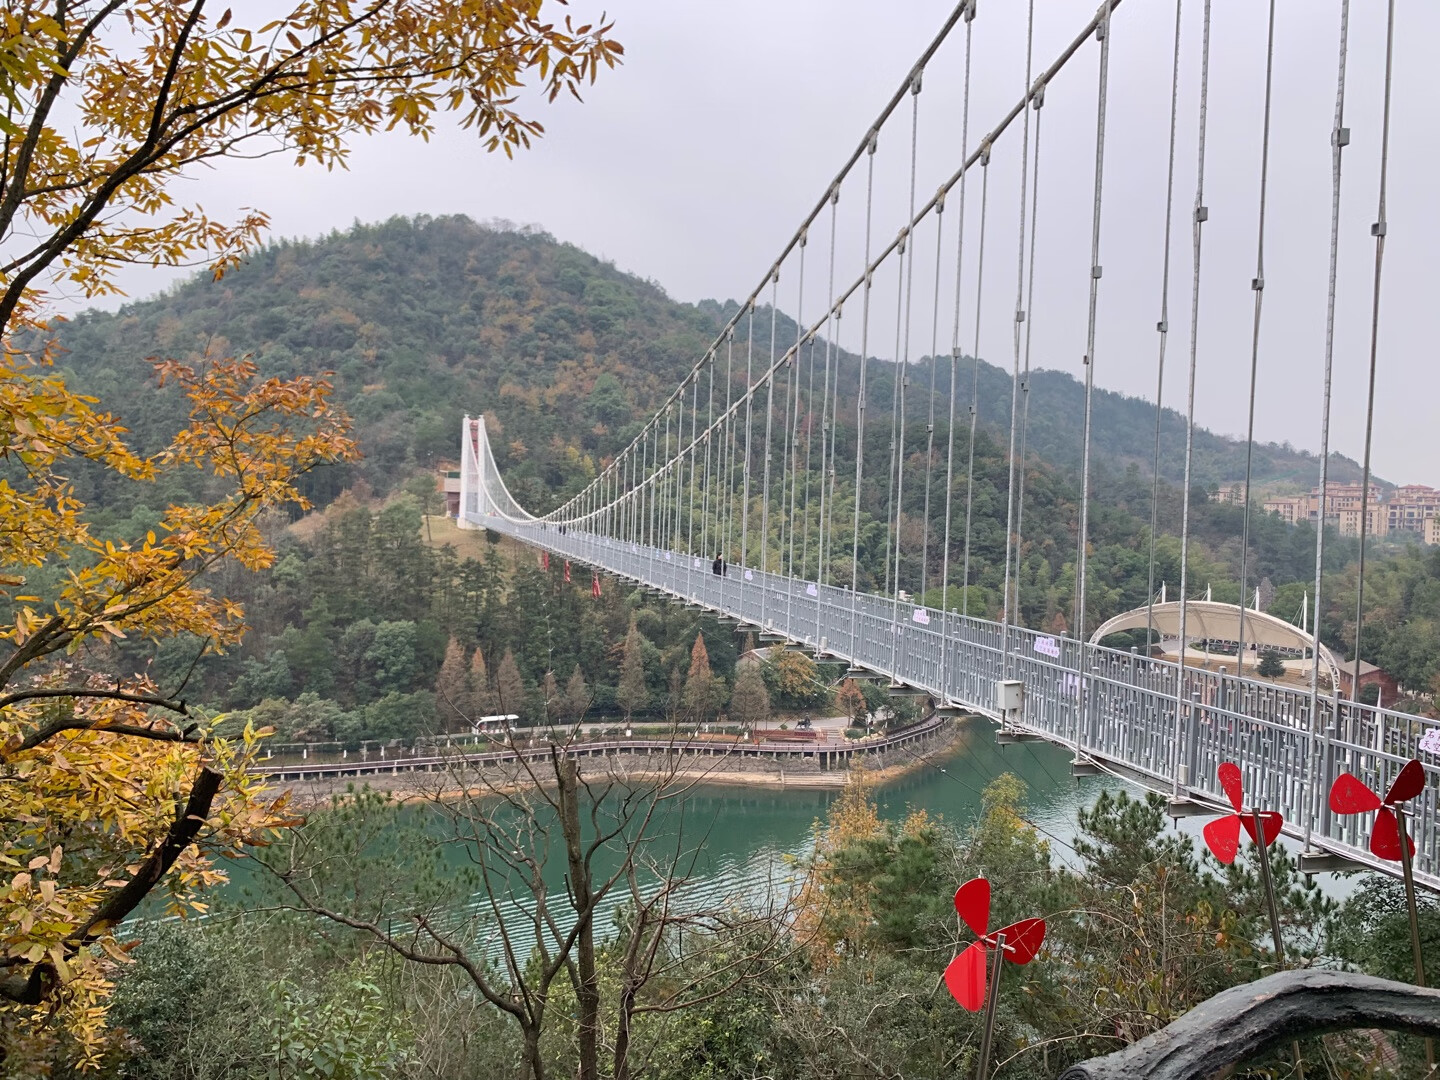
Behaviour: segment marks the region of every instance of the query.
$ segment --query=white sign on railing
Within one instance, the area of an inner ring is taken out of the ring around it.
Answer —
[[[931,622],[927,611],[922,608],[916,608],[912,615],[912,621],[918,624],[927,625]]]
[[[1429,754],[1440,757],[1440,728],[1432,728],[1419,740],[1418,749]]]
[[[1049,656],[1053,658],[1059,658],[1061,654],[1060,646],[1054,637],[1040,637],[1035,640],[1033,648],[1036,653]]]
[[[809,596],[818,596],[818,590],[815,583],[808,583],[806,589],[806,594]]]

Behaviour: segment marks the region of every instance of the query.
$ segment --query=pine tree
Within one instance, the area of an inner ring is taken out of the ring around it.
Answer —
[[[627,725],[633,713],[648,705],[650,697],[646,680],[642,647],[642,637],[633,621],[624,643],[619,683],[616,695],[617,703],[624,712]]]
[[[714,681],[703,636],[698,632],[691,653],[691,661],[682,696],[682,704],[686,717],[695,722],[702,722],[707,719],[714,704]]]
[[[573,722],[579,722],[590,707],[590,691],[578,662],[571,676],[567,683],[564,696],[564,705],[567,718]]]
[[[1269,679],[1279,678],[1283,676],[1286,670],[1279,654],[1272,650],[1266,650],[1261,656],[1258,668],[1258,673],[1261,677]]]
[[[482,649],[478,645],[472,656],[469,669],[469,715],[473,719],[495,714],[494,694]]]
[[[507,649],[497,670],[495,682],[498,708],[501,712],[519,714],[524,706],[526,691],[525,683],[514,657],[513,651]]]
[[[456,638],[452,637],[448,641],[443,661],[435,684],[437,710],[442,720],[442,727],[447,730],[456,725],[463,724],[471,718],[466,715],[470,700],[464,650]]]
[[[751,727],[762,725],[770,718],[770,698],[764,682],[760,664],[750,662],[739,664],[729,707],[730,717],[733,721]]]

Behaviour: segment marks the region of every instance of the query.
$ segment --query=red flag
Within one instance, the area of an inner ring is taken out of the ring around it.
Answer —
[[[597,572],[592,579],[592,594],[594,598],[599,599],[601,596],[601,587],[600,580]]]
[[[549,567],[549,557],[548,552],[542,550],[540,553],[540,567],[544,570],[548,571]]]
[[[570,563],[567,559],[564,564],[564,583],[571,583],[571,570]]]

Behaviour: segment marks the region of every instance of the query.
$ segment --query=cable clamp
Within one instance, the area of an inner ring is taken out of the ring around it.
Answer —
[[[1091,274],[1092,278],[1097,280],[1101,278],[1103,273],[1103,267],[1099,264],[1092,266]]]
[[[1017,309],[1015,313],[1015,323],[1023,323],[1026,317],[1026,313],[1024,309]]]
[[[1253,291],[1259,292],[1264,290],[1264,281],[1263,277],[1256,276],[1252,281],[1251,287]]]
[[[976,414],[977,410],[976,405],[972,404],[967,407],[969,415],[973,418]]]
[[[1042,108],[1045,100],[1045,92],[1047,83],[1043,75],[1036,80],[1031,92],[1032,106],[1036,111]]]
[[[1099,42],[1104,42],[1106,35],[1106,25],[1104,21],[1097,23],[1095,33],[1095,39]],[[1102,5],[1102,8],[1108,7],[1108,5]]]
[[[1194,214],[1194,219],[1197,224],[1202,223],[1208,220],[1208,206],[1201,205],[1196,207]]]
[[[964,7],[963,16],[965,22],[970,23],[974,19],[976,14],[977,0],[968,0]]]
[[[1157,332],[1162,333],[1168,333],[1168,321],[1162,320],[1157,322]]]
[[[947,191],[946,187],[942,185],[937,191],[934,200],[934,204],[937,215],[943,214],[944,207]]]
[[[878,129],[872,128],[869,133],[867,141],[867,153],[872,155],[876,152],[878,144]]]
[[[840,185],[837,181],[832,187],[830,197],[830,201],[832,205],[838,204],[840,193]]]
[[[1022,393],[1028,393],[1030,389],[1030,386],[1028,378],[1026,379],[1022,379],[1020,385],[1020,389]]]
[[[1371,235],[1380,238],[1386,236],[1387,232],[1386,222],[1382,220],[1371,225]]]
[[[919,95],[922,89],[923,67],[917,67],[912,74],[910,89],[911,95]]]
[[[1338,148],[1342,148],[1349,145],[1350,141],[1350,129],[1346,127],[1340,127],[1334,130],[1332,137],[1332,144]]]
[[[927,423],[927,434],[933,434],[936,426],[932,423]]]
[[[801,229],[799,240],[799,246],[802,248],[806,247],[808,243],[808,227]]]
[[[991,155],[991,142],[987,140],[981,144],[981,153],[980,162],[983,168],[989,166]]]

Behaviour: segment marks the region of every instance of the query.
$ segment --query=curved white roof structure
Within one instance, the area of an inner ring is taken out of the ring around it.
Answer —
[[[1261,648],[1270,647],[1300,650],[1304,655],[1314,644],[1312,637],[1302,628],[1275,615],[1229,603],[1194,600],[1186,605],[1186,637],[1190,640],[1238,641],[1243,618],[1244,640]],[[1141,607],[1114,617],[1101,625],[1090,638],[1092,645],[1114,633],[1145,628],[1152,617],[1154,629],[1163,637],[1179,638],[1180,629],[1180,602],[1174,601],[1155,605],[1149,609]],[[1319,650],[1321,659],[1330,670],[1333,686],[1338,684],[1338,664],[1330,650],[1321,643]]]

